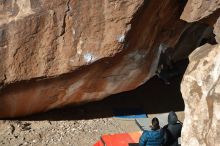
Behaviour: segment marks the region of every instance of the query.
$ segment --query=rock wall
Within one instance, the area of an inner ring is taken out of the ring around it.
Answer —
[[[0,118],[23,116],[35,113],[42,112],[55,108],[62,107],[69,104],[75,104],[102,99],[112,94],[130,90],[135,88],[142,84],[155,74],[159,63],[161,52],[168,48],[170,49],[171,58],[175,61],[185,58],[197,47],[203,43],[203,39],[208,40],[213,37],[212,28],[215,25],[214,33],[219,34],[219,20],[216,24],[216,20],[219,16],[219,1],[205,1],[189,0],[183,12],[185,1],[173,0],[133,0],[129,1],[125,0],[56,0],[52,1],[48,0],[2,0],[0,3]],[[188,23],[184,21],[192,22],[198,21],[202,23]],[[219,40],[218,34],[215,39]],[[184,96],[186,102],[188,97]],[[183,18],[185,21],[178,19]]]
[[[217,45],[206,44],[196,49],[189,57],[190,63],[185,74],[181,85],[181,89],[185,104],[185,117],[184,124],[182,132],[182,145],[191,146],[220,146],[220,87],[220,47],[219,43],[220,31],[220,27],[219,23],[220,19],[220,15],[219,11],[220,1],[201,1],[191,0],[193,1],[188,1],[188,3],[183,14],[182,18],[190,22],[194,21],[198,21],[207,22],[208,19],[211,25],[215,22],[214,27],[214,32],[216,35],[216,39],[218,43]],[[190,13],[186,12],[191,9],[194,10]]]
[[[185,145],[202,146],[200,145],[209,146],[216,146],[220,144],[220,117],[219,113],[220,107],[220,51],[220,45],[212,46],[207,44],[195,50],[190,56],[190,63],[186,72],[183,79],[181,87],[182,93],[184,98],[185,106],[185,116],[184,125],[182,133],[183,137],[182,138],[182,144]]]
[[[198,21],[202,19],[211,16],[209,15],[214,15],[214,13],[218,13],[219,14],[220,2],[219,0],[188,0],[187,4],[186,5],[182,15],[181,14],[181,19],[186,20],[188,22],[193,22]],[[218,17],[220,15],[215,15]]]
[[[160,53],[163,48],[158,46],[163,43],[170,47],[174,47],[184,30],[186,23],[179,19],[183,6],[178,0],[133,0],[129,1],[125,0],[67,0],[18,0],[4,0],[0,2],[0,107],[0,118],[22,116],[45,111],[70,104],[99,100],[109,95],[133,89],[147,81],[156,71]]]
[[[79,1],[69,0],[58,0],[54,1],[44,0],[39,0],[35,1],[31,0],[10,0],[1,2],[2,7],[0,20],[1,30],[1,58],[5,58],[1,62],[1,73],[4,78],[0,82],[7,84],[20,81],[27,80],[34,78],[44,78],[61,75],[73,71],[82,66],[91,64],[92,63],[103,58],[113,56],[122,50],[125,37],[130,28],[130,24],[132,17],[143,4],[143,0],[131,1],[132,2],[120,1],[106,1],[98,0],[95,2],[84,0]]]

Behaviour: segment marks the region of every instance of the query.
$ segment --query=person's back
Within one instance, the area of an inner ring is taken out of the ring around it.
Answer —
[[[151,130],[153,131],[147,131],[149,130],[144,131],[140,139],[139,144],[141,146],[161,146],[162,144],[163,138],[163,134],[162,129],[160,129],[155,131]]]
[[[178,146],[178,139],[181,135],[182,125],[183,124],[177,123],[178,119],[176,114],[174,113],[176,112],[170,112],[168,116],[168,125],[164,126],[164,128],[163,128],[165,132],[165,142],[166,144],[164,145],[171,146]]]
[[[159,122],[160,121],[156,118],[153,118],[152,121],[152,130],[145,130],[140,138],[139,143],[140,146],[161,146],[163,142],[163,129],[160,129]]]

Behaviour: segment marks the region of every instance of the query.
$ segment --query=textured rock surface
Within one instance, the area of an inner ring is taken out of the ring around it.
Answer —
[[[181,86],[181,91],[184,99],[185,105],[185,116],[184,125],[182,133],[182,145],[205,146],[220,146],[220,114],[219,116],[220,108],[220,45],[218,44],[214,45],[206,44],[201,47],[196,49],[190,56],[190,63],[184,76]],[[216,40],[219,44],[220,31],[220,27],[219,22],[220,22],[219,11],[219,5],[220,1],[198,1],[189,1],[182,16],[183,19],[190,22],[199,20],[206,16],[204,23],[208,21],[206,20],[211,20],[209,24],[214,25],[214,31]],[[188,7],[192,5],[193,11],[187,14]]]
[[[187,4],[181,17],[181,19],[185,20],[189,22],[192,22],[197,21],[206,17],[212,14],[217,11],[220,7],[220,1],[218,0],[188,0]]]
[[[0,2],[0,81],[1,88],[0,95],[0,117],[8,117],[21,116],[38,112],[46,111],[56,107],[61,107],[68,104],[94,100],[99,100],[111,94],[134,89],[152,76],[157,68],[158,58],[162,48],[158,46],[163,43],[171,47],[175,45],[184,29],[185,23],[179,20],[181,12],[183,6],[178,1],[168,0],[153,0],[149,1],[137,0],[128,1],[126,0],[99,0],[95,1],[81,0],[58,0],[54,1],[46,0],[33,1],[27,0],[23,0],[17,1],[12,0]]]
[[[17,1],[13,0],[1,1],[1,15],[0,19],[1,53],[1,58],[4,58],[1,62],[1,72],[4,78],[0,82],[6,84],[17,81],[28,80],[34,78],[56,76],[70,72],[81,66],[90,64],[102,58],[113,56],[121,51],[126,33],[129,32],[131,19],[137,10],[142,4],[144,0],[128,1],[105,1],[99,0],[95,2],[84,0],[79,1],[69,0],[58,0],[54,1],[44,0],[33,1],[29,0],[21,0]]]
[[[190,63],[186,72],[183,79],[181,87],[182,93],[184,98],[185,106],[185,116],[184,127],[182,133],[183,134],[182,143],[184,145],[188,145],[199,146],[204,145],[211,146],[220,145],[220,113],[219,115],[220,107],[220,49],[220,45],[210,46],[212,45],[206,45],[201,47],[194,51],[190,56]]]
[[[214,33],[217,35],[215,37],[217,42],[220,43],[220,17],[219,17],[214,27],[215,27],[214,29]]]

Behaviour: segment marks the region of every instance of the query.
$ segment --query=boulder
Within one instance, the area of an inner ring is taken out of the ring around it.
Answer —
[[[181,19],[186,20],[188,22],[193,22],[198,21],[205,18],[210,17],[210,15],[216,15],[218,18],[219,14],[220,2],[219,0],[188,0],[183,12],[182,16],[181,14]]]
[[[207,1],[203,0],[199,1],[195,0],[190,0],[186,6],[181,18],[189,22],[201,21],[207,23],[213,27],[214,27],[214,30],[216,41],[214,44],[206,44],[198,48],[191,54],[189,58],[190,62],[188,67],[183,78],[181,85],[181,90],[185,104],[185,118],[183,126],[182,135],[182,145],[205,146],[216,146],[220,145],[220,113],[219,115],[220,107],[220,47],[219,43],[220,31],[220,16],[219,12],[220,2],[219,0]]]
[[[159,47],[162,43],[173,48],[178,41],[187,23],[179,19],[184,6],[179,1],[167,0],[153,0],[149,1],[139,0],[132,1],[122,0],[98,0],[94,1],[82,0],[21,0],[17,1],[13,0],[4,0],[0,2],[0,111],[0,118],[23,116],[46,111],[55,108],[62,107],[69,104],[75,104],[102,99],[113,94],[134,89],[152,77],[157,69],[159,57],[163,47]]]
[[[185,74],[181,85],[181,89],[185,104],[185,117],[184,124],[182,132],[182,144],[185,145],[202,146],[200,145],[207,146],[216,146],[220,144],[220,113],[219,115],[220,107],[220,45],[216,45],[212,46],[212,45],[207,44],[195,50],[190,56],[190,63]]]

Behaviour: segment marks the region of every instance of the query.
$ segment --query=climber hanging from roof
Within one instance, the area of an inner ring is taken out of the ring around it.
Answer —
[[[170,79],[174,77],[179,75],[181,71],[178,70],[173,64],[177,62],[188,58],[192,51],[204,44],[208,43],[213,45],[216,44],[215,35],[213,32],[213,28],[206,24],[197,23],[187,24],[184,31],[181,35],[176,45],[172,48],[169,47],[164,44],[160,44],[159,49],[159,55],[160,53],[159,59],[157,71],[156,70],[156,75],[166,83],[164,84],[170,84]]]
[[[159,58],[158,66],[157,69],[156,74],[159,78],[163,80],[165,84],[170,84],[169,80],[173,77],[177,76],[179,74],[177,69],[174,67],[171,56],[171,48],[170,48],[163,44],[162,43],[159,47],[159,51],[161,51]]]

